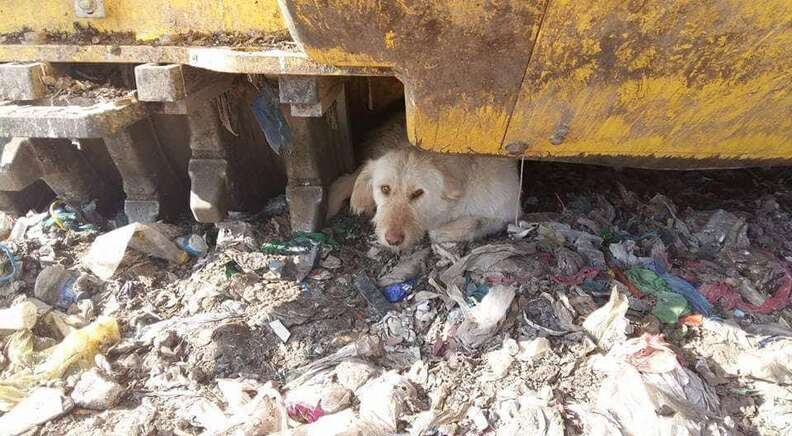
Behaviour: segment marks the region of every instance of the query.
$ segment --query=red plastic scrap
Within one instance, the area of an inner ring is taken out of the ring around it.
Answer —
[[[747,303],[741,298],[743,297],[727,284],[722,282],[708,283],[701,286],[700,291],[708,301],[714,304],[719,303],[724,310],[730,310],[736,308],[746,312],[764,314],[771,313],[782,309],[789,305],[792,292],[792,275],[787,267],[785,273],[782,283],[773,295],[762,304],[758,306]]]
[[[572,286],[578,286],[587,280],[593,279],[599,275],[599,270],[590,267],[582,268],[579,272],[568,276],[558,276],[552,277],[557,283]]]
[[[288,405],[287,409],[288,415],[293,419],[305,423],[313,423],[325,414],[321,406],[311,407],[299,403]]]
[[[618,281],[627,287],[630,293],[637,298],[643,298],[643,294],[634,286],[626,276],[623,271],[614,266],[610,266],[611,271]]]

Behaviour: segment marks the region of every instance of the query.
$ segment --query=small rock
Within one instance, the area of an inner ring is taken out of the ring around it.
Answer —
[[[329,280],[333,278],[333,274],[329,271],[325,269],[315,269],[310,275],[309,277],[314,280],[320,281],[324,281]]]
[[[352,391],[355,391],[364,384],[372,377],[376,370],[373,366],[367,363],[358,361],[347,360],[343,362],[336,367],[335,372],[338,382],[344,387]]]
[[[240,246],[252,250],[256,249],[256,242],[253,227],[249,223],[238,221],[228,221],[215,224],[218,230],[218,234],[216,240],[216,250],[224,250],[233,246]]]
[[[479,407],[474,406],[469,408],[467,414],[468,418],[472,421],[478,431],[482,432],[489,427],[489,423],[486,417],[483,412]]]
[[[155,432],[154,423],[157,413],[156,407],[151,403],[150,399],[144,399],[142,405],[135,409],[128,412],[118,421],[113,430],[113,434],[132,436],[147,436]]]
[[[6,240],[11,234],[14,224],[13,218],[4,212],[0,212],[0,240]]]
[[[515,355],[516,359],[522,362],[529,361],[550,350],[550,343],[548,339],[543,337],[541,337],[531,340],[521,340],[517,343],[520,351]]]
[[[414,313],[416,329],[420,332],[425,332],[431,325],[437,315],[437,310],[432,305],[431,301],[423,301],[416,305],[415,315]]]
[[[324,412],[330,414],[338,412],[348,407],[351,400],[351,392],[347,389],[339,384],[334,383],[326,386],[322,389],[321,396],[321,400],[320,404]]]
[[[375,246],[371,246],[367,253],[367,257],[371,259],[378,260],[379,258],[381,249],[378,246],[374,245]]]
[[[132,353],[121,359],[118,360],[118,365],[128,371],[135,371],[139,370],[142,366],[142,362],[139,356],[134,353]]]
[[[123,387],[103,374],[98,369],[92,369],[83,374],[72,392],[71,396],[77,406],[83,408],[95,410],[105,410],[113,407],[118,401],[124,390]]]
[[[321,267],[328,269],[339,269],[342,265],[342,261],[337,257],[332,255],[328,255],[325,259],[321,261]]]
[[[505,338],[501,347],[512,356],[516,356],[520,350],[518,342],[516,340],[509,338]]]
[[[514,357],[505,349],[500,349],[491,352],[486,355],[486,357],[488,368],[492,374],[493,378],[497,380],[503,377],[508,373],[509,369],[514,361]]]

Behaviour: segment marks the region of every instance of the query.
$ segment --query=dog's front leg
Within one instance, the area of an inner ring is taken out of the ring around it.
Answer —
[[[464,217],[448,223],[434,230],[429,231],[429,237],[434,242],[472,241],[500,231],[504,229],[506,224],[504,220],[480,217]]]

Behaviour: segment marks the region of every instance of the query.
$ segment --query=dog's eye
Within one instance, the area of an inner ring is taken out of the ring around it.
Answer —
[[[391,190],[390,186],[388,185],[382,185],[380,188],[382,193],[385,195],[389,195]]]
[[[421,189],[417,189],[417,190],[413,192],[410,196],[410,200],[414,200],[420,197],[424,194],[424,191]]]

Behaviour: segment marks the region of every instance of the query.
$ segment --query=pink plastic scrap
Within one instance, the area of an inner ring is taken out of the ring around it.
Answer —
[[[298,403],[296,404],[292,404],[287,407],[288,414],[291,418],[304,423],[313,423],[324,415],[324,412],[320,406],[311,407]]]
[[[722,282],[710,283],[705,284],[700,287],[700,291],[708,301],[714,304],[719,303],[724,310],[730,310],[736,308],[746,312],[764,314],[771,313],[782,309],[789,305],[792,291],[792,275],[787,267],[786,272],[781,285],[772,296],[759,306],[747,303],[741,298],[743,297],[727,284]]]
[[[630,339],[631,347],[628,348],[631,352],[627,354],[626,359],[629,363],[641,372],[650,373],[660,373],[669,371],[679,365],[676,354],[670,347],[661,334],[655,335],[645,333],[639,338]]]

